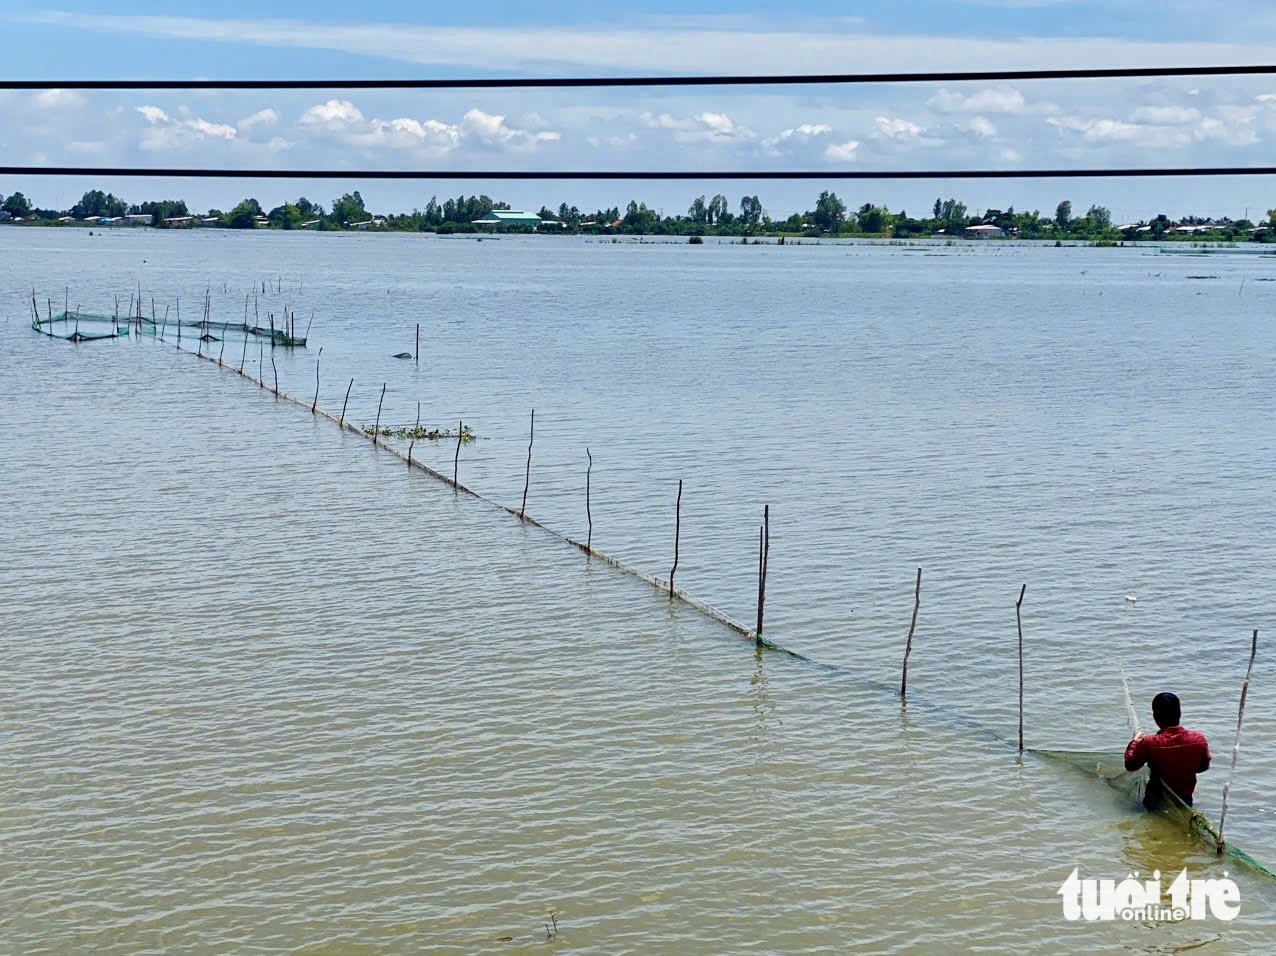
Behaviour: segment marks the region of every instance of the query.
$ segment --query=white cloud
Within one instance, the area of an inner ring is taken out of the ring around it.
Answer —
[[[840,144],[830,144],[825,150],[824,154],[827,159],[839,162],[849,162],[856,161],[859,142],[853,140]]]
[[[400,117],[388,119],[368,118],[351,101],[333,99],[305,110],[299,121],[300,128],[308,132],[365,148],[383,148],[423,152],[435,155],[448,154],[468,142],[481,146],[513,150],[531,150],[540,145],[560,141],[561,133],[551,130],[530,131],[508,126],[505,116],[471,108],[457,125],[433,119],[421,120],[410,117]]]
[[[142,130],[138,145],[143,151],[166,151],[178,149],[196,142],[209,139],[234,140],[238,134],[236,128],[227,124],[215,123],[193,115],[184,106],[176,117],[160,108],[152,105],[144,105],[135,108],[146,120],[148,125]]]
[[[85,97],[77,92],[64,89],[55,89],[42,90],[34,95],[34,102],[36,107],[43,110],[74,109],[84,106],[86,102]]]
[[[343,128],[363,121],[363,113],[348,100],[331,99],[325,103],[311,107],[304,112],[300,119],[301,124],[314,127],[325,127],[329,129]]]
[[[1114,119],[1104,118],[1050,117],[1047,122],[1059,129],[1079,132],[1083,140],[1095,143],[1131,143],[1142,147],[1163,148],[1180,147],[1191,143],[1193,139],[1191,134],[1180,128],[1131,123]]]
[[[1164,125],[1173,125],[1191,123],[1199,121],[1202,115],[1198,109],[1191,107],[1161,106],[1143,106],[1135,110],[1132,115],[1132,119],[1136,122]]]
[[[276,126],[280,118],[277,111],[271,108],[264,108],[238,121],[237,128],[242,134],[253,130]]]
[[[929,99],[928,105],[940,112],[1007,113],[1022,113],[1028,109],[1028,104],[1022,93],[1014,87],[1004,86],[982,90],[968,95],[942,89]]]
[[[925,131],[924,127],[902,118],[879,116],[874,120],[874,135],[884,138],[903,140],[915,139],[921,136]]]
[[[766,154],[772,156],[782,156],[781,146],[792,146],[808,142],[814,138],[828,135],[832,133],[833,127],[827,124],[819,123],[803,123],[796,126],[782,130],[778,135],[763,140],[761,145]]]
[[[214,123],[198,118],[185,121],[184,125],[188,128],[208,137],[215,137],[230,140],[235,138],[237,134],[236,128],[230,125]]]
[[[561,134],[555,131],[543,130],[532,132],[507,126],[504,115],[489,114],[476,108],[472,108],[463,116],[462,129],[468,134],[478,138],[483,144],[520,149],[532,149],[538,144],[555,142],[561,140]]]
[[[1260,36],[1238,43],[1197,40],[1162,42],[1099,36],[1057,37],[1051,36],[981,39],[968,36],[871,32],[855,22],[837,24],[791,21],[781,26],[718,18],[652,24],[628,23],[591,26],[453,26],[430,23],[332,22],[274,18],[238,19],[50,12],[11,18],[21,22],[53,24],[66,28],[146,37],[332,51],[400,61],[471,69],[499,49],[504,70],[544,72],[548,64],[593,71],[634,72],[738,72],[741,62],[764,62],[780,49],[810,72],[836,72],[852,61],[863,71],[891,71],[901,62],[923,62],[932,70],[969,69],[971,63],[992,62],[1005,69],[1069,67],[1081,62],[1095,66],[1155,66],[1167,63],[1265,62],[1271,51]]]
[[[997,136],[997,128],[993,123],[983,116],[975,116],[968,122],[967,127],[969,130],[984,138],[992,138]]]
[[[639,121],[648,128],[674,131],[674,140],[684,143],[727,143],[752,139],[756,136],[751,129],[737,124],[726,114],[706,111],[691,117],[676,117],[668,113],[654,114],[646,112],[639,114]]]

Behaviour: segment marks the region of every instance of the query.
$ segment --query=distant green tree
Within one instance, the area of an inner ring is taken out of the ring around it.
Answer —
[[[820,230],[827,233],[836,234],[840,232],[846,216],[846,206],[832,191],[822,191],[818,199],[815,209],[810,216],[811,222]]]
[[[1064,200],[1058,204],[1055,216],[1055,224],[1058,230],[1062,233],[1068,233],[1072,220],[1072,205],[1070,201]]]
[[[887,220],[888,210],[866,203],[857,213],[858,225],[861,232],[872,234],[880,234],[884,232]]]
[[[330,217],[336,225],[342,227],[365,221],[369,218],[362,197],[357,190],[352,193],[348,193],[333,201]]]
[[[743,196],[740,201],[740,219],[748,232],[757,229],[761,223],[764,214],[762,205],[758,196]]]
[[[288,230],[299,228],[303,218],[300,208],[296,204],[286,203],[271,210],[267,215],[271,225]]]
[[[248,228],[255,228],[257,224],[256,217],[262,214],[261,206],[255,198],[247,198],[235,206],[227,216],[227,225],[233,228],[243,229]]]
[[[1086,218],[1090,220],[1097,229],[1105,230],[1112,226],[1111,211],[1106,207],[1099,205],[1092,205],[1086,213]]]
[[[78,218],[97,217],[113,217],[123,216],[128,208],[127,204],[113,195],[99,190],[90,190],[84,194],[79,202],[72,207],[70,214]]]
[[[709,223],[712,225],[722,223],[725,217],[729,216],[729,204],[727,199],[724,195],[718,194],[713,197],[710,201],[707,208]]]
[[[0,203],[0,208],[14,217],[25,217],[31,213],[31,204],[22,192],[15,192]]]

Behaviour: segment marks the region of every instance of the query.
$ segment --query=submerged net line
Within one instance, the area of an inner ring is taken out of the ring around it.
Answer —
[[[523,512],[481,494],[420,461],[368,433],[317,405],[274,388],[261,378],[222,361],[220,357],[175,346],[181,351],[235,374],[270,392],[274,397],[307,410],[392,455],[411,468],[542,531],[575,548],[677,600],[755,644],[760,653],[764,648],[840,676],[853,677],[875,690],[894,693],[895,687],[841,665],[819,661],[763,637],[724,611],[663,579],[550,527]],[[1113,753],[1052,750],[1029,748],[1025,752],[1046,760],[1060,761],[1097,777],[1136,802],[1141,802],[1147,779],[1147,771],[1125,772],[1123,758]],[[1276,882],[1276,873],[1242,850],[1223,840],[1216,827],[1200,812],[1182,802],[1172,791],[1164,788],[1169,800],[1158,811],[1172,820],[1183,822],[1188,832],[1222,854],[1262,876]],[[954,716],[949,710],[922,700],[913,695],[904,704],[944,714],[947,719],[1007,747],[1016,746],[1012,740],[968,718]],[[1137,728],[1137,718],[1129,698],[1128,680],[1122,675],[1130,722]]]
[[[1200,811],[1186,803],[1168,787],[1160,786],[1159,793],[1161,798],[1153,812],[1181,827],[1192,836],[1220,855],[1245,867],[1262,877],[1276,882],[1276,873],[1248,853],[1225,840],[1214,823]],[[1125,769],[1123,756],[1112,752],[1029,749],[1025,752],[1046,760],[1060,762],[1099,779],[1135,803],[1142,805],[1150,779],[1147,767],[1132,772]]]
[[[641,570],[616,557],[549,527],[526,513],[490,498],[460,483],[393,446],[379,440],[379,436],[367,433],[348,420],[344,420],[313,403],[276,389],[257,376],[227,364],[214,355],[190,351],[179,346],[178,350],[229,371],[265,389],[277,398],[306,409],[316,416],[324,418],[351,434],[359,436],[374,447],[385,451],[402,461],[410,468],[421,472],[464,494],[483,502],[543,531],[616,569],[649,585],[658,591],[668,594],[743,637],[756,640],[759,645],[798,659],[809,660],[802,655],[764,639],[757,639],[755,630],[741,623],[725,612],[681,588],[670,586],[667,580]]]

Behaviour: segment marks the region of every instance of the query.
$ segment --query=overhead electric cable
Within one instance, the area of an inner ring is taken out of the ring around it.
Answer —
[[[1276,74],[1276,64],[1110,68],[866,73],[575,77],[318,79],[234,79],[0,80],[1,90],[150,90],[419,89],[639,87],[872,84],[1174,77]]]
[[[1241,176],[1276,176],[1276,166],[1015,169],[821,170],[497,170],[294,169],[104,167],[55,166],[0,166],[0,176],[48,176],[262,179],[427,180],[577,180],[581,181],[702,180],[888,180],[1142,178]]]

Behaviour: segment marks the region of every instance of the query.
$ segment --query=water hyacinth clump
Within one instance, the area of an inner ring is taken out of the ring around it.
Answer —
[[[459,438],[462,443],[474,442],[477,437],[468,425],[463,425],[459,433],[456,429],[436,428],[413,424],[402,426],[364,426],[363,431],[368,436],[394,438],[416,441],[423,440],[439,440]]]

